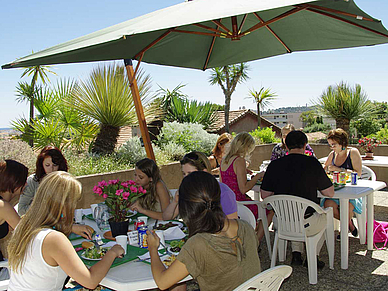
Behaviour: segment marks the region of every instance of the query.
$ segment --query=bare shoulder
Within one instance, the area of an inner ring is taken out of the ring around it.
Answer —
[[[57,231],[52,231],[45,237],[44,242],[45,244],[51,246],[58,246],[63,244],[69,242],[68,238],[61,232]]]
[[[350,147],[350,154],[353,155],[360,156],[360,153],[358,149],[353,147]]]

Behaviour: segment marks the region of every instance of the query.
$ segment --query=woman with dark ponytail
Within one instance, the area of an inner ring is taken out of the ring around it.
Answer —
[[[211,174],[201,171],[196,171],[185,177],[179,189],[179,212],[189,230],[189,239],[182,248],[177,258],[167,270],[160,260],[158,253],[159,238],[152,230],[147,237],[149,251],[151,256],[151,266],[154,279],[160,289],[164,290],[175,284],[190,274],[199,284],[201,291],[212,290],[232,290],[261,271],[260,262],[257,251],[258,244],[254,230],[247,222],[240,220],[228,219],[223,212],[220,201],[220,187],[218,182]]]

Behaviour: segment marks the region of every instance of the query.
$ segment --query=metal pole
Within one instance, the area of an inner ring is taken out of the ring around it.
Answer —
[[[149,134],[145,118],[137,84],[136,78],[135,78],[133,69],[132,60],[128,59],[125,59],[124,62],[126,69],[128,78],[131,83],[130,86],[134,103],[139,124],[144,144],[148,159],[149,158],[155,161],[155,156],[153,150]]]

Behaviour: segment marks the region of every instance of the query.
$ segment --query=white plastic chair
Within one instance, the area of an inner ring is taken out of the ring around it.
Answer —
[[[271,248],[271,244],[268,226],[268,223],[265,209],[263,206],[264,204],[260,201],[237,201],[237,209],[238,207],[237,213],[240,218],[241,219],[249,222],[255,230],[257,221],[256,221],[255,217],[249,208],[243,205],[253,205],[253,204],[258,206],[258,219],[256,220],[261,220],[263,225],[264,232],[269,256],[271,259],[271,255],[272,251]]]
[[[265,290],[275,291],[279,290],[281,285],[284,280],[289,277],[292,272],[292,267],[284,265],[271,268],[258,274],[242,284],[232,291],[267,291]]]
[[[325,239],[328,250],[330,268],[334,270],[334,236],[333,213],[333,208],[322,209],[318,204],[306,199],[290,195],[273,195],[264,199],[262,203],[269,204],[273,207],[276,214],[278,222],[278,227],[275,233],[275,238],[273,248],[271,263],[271,267],[275,267],[276,261],[277,251],[279,247],[279,261],[285,260],[286,248],[288,240],[294,241],[305,242],[306,246],[306,252],[308,264],[309,284],[317,284],[317,256],[318,245],[322,246],[323,239]],[[312,207],[318,214],[326,213],[327,222],[325,227],[316,235],[307,237],[304,228],[304,216],[305,212],[308,207]]]
[[[362,213],[360,214],[356,213],[356,217],[359,231],[359,234],[360,244],[366,244],[366,219],[367,215],[366,204],[366,200],[367,199],[363,198],[362,209]],[[362,165],[362,173],[360,179],[365,180],[369,180],[376,181],[376,175],[373,170],[366,166]]]
[[[1,280],[0,283],[0,290],[7,290],[8,288],[9,283],[9,279],[5,279],[7,280]],[[0,267],[7,268],[9,271],[8,265],[8,261],[4,260],[6,261],[0,261]]]

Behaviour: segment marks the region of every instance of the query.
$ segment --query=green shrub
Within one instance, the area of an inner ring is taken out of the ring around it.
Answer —
[[[177,144],[174,142],[171,141],[164,145],[163,144],[163,148],[161,149],[164,153],[170,160],[177,161],[181,160],[186,153],[186,152],[185,148],[181,145]]]
[[[303,131],[306,133],[317,132],[322,131],[320,132],[325,132],[329,130],[331,130],[331,126],[329,124],[319,123],[313,123],[313,124],[304,128]]]
[[[185,152],[195,151],[199,151],[203,152],[207,155],[210,155],[211,151],[215,144],[217,140],[218,136],[215,134],[209,134],[203,129],[202,125],[189,123],[180,123],[174,122],[168,123],[167,121],[164,125],[158,138],[157,142],[160,148],[162,149],[171,142],[182,146],[185,150]]]
[[[17,139],[12,140],[10,139],[0,139],[0,160],[11,159],[19,162],[25,165],[29,170],[30,175],[35,171],[36,163],[36,156],[34,152],[30,146],[25,142],[21,140]]]
[[[130,139],[120,147],[116,154],[116,156],[120,159],[122,159],[129,163],[133,165],[138,161],[148,156],[146,154],[145,148],[141,146],[140,138],[138,137],[134,137]]]
[[[256,143],[261,144],[267,144],[276,142],[275,133],[270,127],[266,127],[261,129],[259,128],[249,133],[253,136],[252,137],[256,140]]]
[[[363,118],[359,120],[355,121],[351,123],[352,127],[356,128],[357,130],[358,136],[366,136],[368,135],[377,133],[382,127],[378,120],[374,118],[370,117],[366,118]]]
[[[375,134],[372,134],[367,137],[373,137],[380,141],[384,144],[388,144],[388,126],[387,123],[384,127]]]

